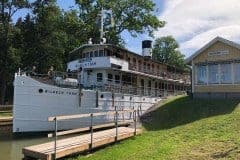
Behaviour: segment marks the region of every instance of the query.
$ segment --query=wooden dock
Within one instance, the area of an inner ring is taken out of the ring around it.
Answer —
[[[92,136],[92,144],[91,141],[91,134],[86,134],[69,138],[58,140],[56,146],[56,151],[55,150],[55,145],[54,141],[37,145],[23,148],[22,152],[23,152],[25,159],[35,159],[50,160],[64,157],[66,156],[75,154],[93,149],[102,146],[118,141],[131,137],[135,135],[135,130],[134,128],[122,127],[118,127],[116,133],[116,128],[101,131],[95,132]],[[136,134],[142,133],[141,132],[141,130],[137,129],[136,130]],[[56,153],[56,157],[55,158],[55,153]]]
[[[11,117],[0,117],[0,126],[12,125],[13,118]]]

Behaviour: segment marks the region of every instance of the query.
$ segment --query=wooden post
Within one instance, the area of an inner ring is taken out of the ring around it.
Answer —
[[[173,88],[174,92],[173,94],[175,97],[176,94],[176,90],[175,92],[176,88],[175,89],[176,86],[174,81]]]
[[[119,140],[118,139],[118,111],[116,109],[116,115],[115,122],[116,134],[115,141]]]
[[[123,111],[122,114],[123,121],[125,121],[125,113]],[[124,111],[124,105],[121,110]]]
[[[114,93],[115,92],[112,92],[112,105],[113,109],[115,105],[114,98],[115,100],[114,96],[115,98]]]
[[[54,144],[54,159],[56,160],[57,158],[57,118],[56,116],[54,120],[55,122],[55,136],[54,139],[55,137]]]
[[[82,89],[80,85],[79,86],[79,107],[81,107],[82,95]]]
[[[92,150],[93,144],[93,114],[92,112],[90,116],[91,116],[91,117],[90,132],[91,130],[91,137],[90,148],[89,146],[90,150]]]
[[[137,118],[136,110],[134,110],[134,135],[136,135],[136,125],[137,121],[136,116]]]
[[[96,108],[100,107],[99,106],[98,99],[98,94],[99,96],[98,91],[97,89],[96,92]]]

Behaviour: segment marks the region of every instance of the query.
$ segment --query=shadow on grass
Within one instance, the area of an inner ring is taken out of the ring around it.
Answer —
[[[237,106],[240,100],[213,99],[191,99],[187,96],[183,97],[181,97],[167,103],[163,105],[156,110],[151,112],[147,115],[148,118],[144,117],[142,118],[143,122],[143,126],[148,130],[152,130],[152,131],[156,130],[167,129],[175,127],[181,125],[193,122],[194,121],[213,116],[227,114],[232,112]]]

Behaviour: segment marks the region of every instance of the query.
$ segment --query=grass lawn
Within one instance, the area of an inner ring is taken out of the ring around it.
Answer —
[[[193,100],[185,96],[177,96],[179,97],[170,98],[167,102],[163,104],[155,111],[151,113],[151,119],[143,123],[144,134],[143,134],[118,143],[97,151],[89,155],[83,155],[70,159],[75,160],[81,159],[100,160],[112,160],[116,159],[127,160],[137,160],[142,159],[146,160],[153,159],[158,159],[162,160],[165,159],[172,160],[176,159],[187,160],[197,159],[195,160],[210,159],[240,159],[240,108],[239,101],[235,100]]]

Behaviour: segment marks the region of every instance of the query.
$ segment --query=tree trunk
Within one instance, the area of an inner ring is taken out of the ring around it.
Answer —
[[[1,84],[0,87],[0,104],[3,105],[4,105],[5,101],[6,91],[7,86],[6,88],[6,81],[7,83],[6,78],[6,71],[2,71],[4,72],[0,75],[1,76],[0,83]]]

